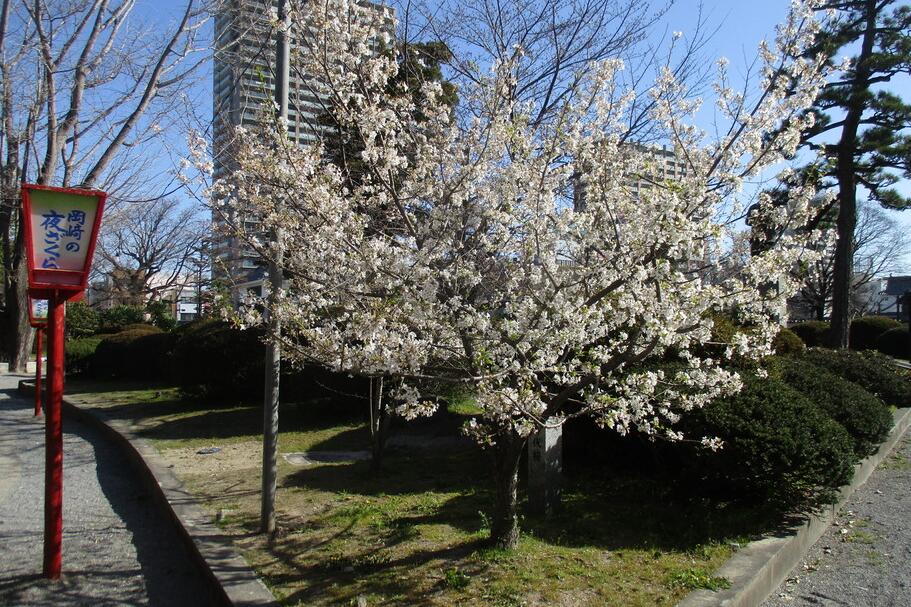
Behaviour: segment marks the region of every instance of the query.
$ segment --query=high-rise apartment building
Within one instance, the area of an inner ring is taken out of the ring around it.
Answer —
[[[278,0],[226,0],[221,6],[215,17],[216,48],[214,68],[212,149],[214,156],[214,178],[220,178],[232,169],[232,143],[236,127],[243,126],[253,130],[275,127],[267,123],[275,94],[276,36],[269,17],[277,8]],[[314,90],[311,76],[296,68],[293,57],[297,37],[291,29],[292,61],[289,83],[288,136],[300,145],[314,144],[326,130],[318,118],[325,112],[324,102]],[[238,291],[257,290],[265,271],[255,253],[246,249],[239,238],[223,238],[213,245],[213,272],[216,277],[227,281]],[[392,30],[394,10],[382,4],[362,3],[380,29]],[[256,218],[243,218],[245,229],[256,231]]]

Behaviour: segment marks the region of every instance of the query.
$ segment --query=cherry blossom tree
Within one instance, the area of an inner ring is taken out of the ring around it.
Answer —
[[[797,288],[788,269],[814,255],[806,246],[818,233],[792,229],[733,273],[723,251],[744,209],[739,202],[743,181],[792,155],[810,118],[805,113],[823,82],[822,61],[802,53],[818,29],[810,2],[796,2],[773,42],[759,48],[761,88],[749,95],[730,86],[725,61],[718,64],[718,115],[730,124],[714,138],[692,124],[700,103],[686,98],[671,70],[663,70],[646,95],[652,129],[673,153],[629,141],[630,114],[644,105],[619,77],[624,63],[611,59],[593,61],[544,115],[537,100],[517,96],[516,80],[530,60],[517,45],[507,59],[480,67],[459,83],[459,112],[448,108],[439,82],[424,82],[420,95],[388,94],[399,64],[392,55],[371,53],[385,35],[353,1],[308,2],[300,14],[298,64],[314,76],[311,85],[346,133],[359,137],[358,180],[346,179],[346,165],[319,145],[300,149],[279,133],[237,132],[235,171],[210,187],[212,207],[266,259],[281,259],[286,282],[270,312],[281,316],[286,355],[394,384],[394,411],[407,419],[432,413],[436,405],[419,394],[422,379],[471,385],[481,411],[466,430],[491,451],[496,490],[490,534],[496,546],[515,547],[519,532],[516,513],[517,469],[529,433],[583,415],[622,434],[634,430],[672,439],[683,439],[672,427],[683,413],[740,388],[739,376],[723,364],[732,355],[767,355],[787,298]],[[794,187],[784,207],[762,194],[757,212],[767,225],[798,226],[809,220],[812,188]],[[735,334],[727,347],[703,348],[711,338],[711,312],[730,311],[752,329]],[[242,217],[256,215],[270,240],[242,231]],[[245,309],[245,322],[259,323],[263,299]],[[198,164],[205,165],[206,151],[197,146]],[[687,437],[716,447],[712,437]]]

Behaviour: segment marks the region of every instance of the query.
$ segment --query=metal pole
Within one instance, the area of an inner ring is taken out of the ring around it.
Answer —
[[[42,385],[42,354],[43,346],[42,341],[43,329],[39,327],[36,330],[36,348],[37,352],[36,359],[35,401],[35,416],[40,416],[42,411],[41,403]]]
[[[266,533],[275,532],[275,506],[277,475],[278,445],[280,361],[281,355],[280,345],[281,327],[278,315],[271,313],[277,308],[279,290],[282,286],[283,278],[280,266],[280,247],[274,247],[268,270],[269,291],[268,298],[269,320],[269,338],[266,345],[265,369],[264,422],[261,521],[261,532]],[[278,128],[287,129],[288,107],[288,85],[290,69],[289,53],[290,39],[289,27],[290,23],[286,0],[278,0],[278,15],[282,28],[277,38],[276,54],[275,95],[278,108]],[[277,239],[273,233],[274,244]]]
[[[48,303],[48,351],[46,421],[45,517],[43,575],[49,579],[58,579],[61,573],[62,553],[62,490],[63,460],[61,408],[63,389],[64,329],[65,299],[55,291],[51,293]]]

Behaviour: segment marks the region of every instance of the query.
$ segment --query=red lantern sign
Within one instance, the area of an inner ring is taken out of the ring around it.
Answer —
[[[62,521],[63,449],[61,409],[63,390],[65,301],[79,297],[86,287],[106,196],[104,192],[33,185],[24,185],[22,190],[24,230],[30,297],[47,300],[48,361],[47,372],[47,398],[45,410],[45,480],[44,577],[57,580],[61,575],[62,555]],[[36,401],[36,415],[40,403]]]
[[[30,295],[29,298],[29,318],[30,324],[33,328],[38,329],[46,328],[48,321],[48,299],[37,299]]]
[[[50,291],[57,291],[59,296],[67,299],[86,288],[97,236],[107,194],[101,191],[42,186],[26,184],[22,189],[24,224],[30,293],[34,296],[48,298]]]

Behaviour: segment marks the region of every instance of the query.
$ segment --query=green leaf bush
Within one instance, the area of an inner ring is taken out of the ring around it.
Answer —
[[[262,395],[263,385],[265,348],[262,341],[262,332],[254,329],[240,330],[223,321],[212,319],[203,319],[182,326],[175,330],[176,340],[172,358],[173,378],[186,394],[210,400],[222,400],[232,402]]]
[[[73,339],[66,339],[64,346],[64,362],[67,375],[80,375],[88,373],[91,367],[93,356],[99,344],[103,339],[100,337],[84,337]]]
[[[871,351],[858,352],[850,350],[836,350],[821,348],[813,348],[808,350],[804,356],[805,360],[832,373],[857,384],[881,399],[888,405],[901,408],[911,406],[911,379],[907,371],[899,370],[888,357],[880,353]]]
[[[889,330],[883,333],[877,338],[876,349],[880,352],[887,355],[907,360],[911,358],[911,339],[908,326],[901,326]]]
[[[137,379],[159,380],[163,378],[169,365],[170,352],[173,347],[173,337],[154,327],[130,329],[106,336],[100,342],[91,360],[91,373],[99,377],[113,377]]]
[[[787,509],[813,509],[834,501],[838,488],[850,480],[855,459],[852,439],[848,432],[810,399],[776,377],[761,378],[746,374],[743,390],[737,395],[717,400],[690,414],[681,425],[683,432],[691,438],[713,436],[724,440],[723,448],[715,453],[700,447],[689,446],[688,476],[690,481],[740,499],[773,502]]]
[[[886,436],[893,425],[893,417],[889,407],[883,401],[860,386],[802,358],[787,358],[778,360],[777,370],[782,380],[811,400],[848,431],[854,442],[854,451],[858,460],[870,455]]]
[[[788,355],[801,354],[806,350],[806,346],[799,336],[792,331],[786,328],[782,328],[773,340],[772,345],[773,351],[778,355]]]
[[[225,322],[212,319],[204,319],[180,326],[173,333],[176,338],[171,357],[172,378],[185,394],[198,398],[225,403],[262,400],[264,386],[264,368],[265,349],[262,330],[257,328],[241,330]],[[282,402],[299,402],[328,397],[336,406],[353,402],[366,403],[357,396],[366,394],[367,380],[329,371],[316,366],[293,367],[283,362],[280,384]]]
[[[139,306],[119,305],[99,312],[100,325],[99,332],[112,334],[120,332],[128,325],[144,323],[144,310]]]
[[[830,326],[828,322],[820,321],[805,321],[791,326],[790,330],[800,338],[808,348],[817,347],[826,345],[826,341],[830,331]]]
[[[902,327],[902,324],[894,319],[882,316],[868,316],[855,319],[851,322],[849,336],[849,344],[851,349],[856,350],[872,350],[876,349],[876,343],[878,338],[884,333],[889,330]]]
[[[100,327],[100,318],[98,313],[84,302],[70,302],[66,304],[66,314],[65,329],[67,338],[82,338],[91,336],[96,334]]]

